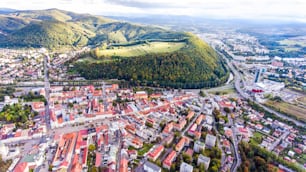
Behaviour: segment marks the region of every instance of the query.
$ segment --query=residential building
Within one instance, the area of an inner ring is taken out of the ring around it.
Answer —
[[[181,162],[180,168],[180,172],[193,172],[193,166],[188,164],[184,162],[182,164]]]
[[[153,161],[157,161],[156,160],[164,150],[164,146],[162,145],[157,146],[153,151],[152,151],[148,154],[148,158],[152,159]]]
[[[201,153],[198,158],[197,164],[198,166],[202,163],[204,164],[206,171],[208,169],[210,162],[210,158],[202,155]]]
[[[164,161],[163,162],[163,167],[169,170],[170,170],[172,164],[175,159],[177,154],[176,153],[173,149],[168,155]]]
[[[201,142],[198,140],[194,143],[194,149],[193,150],[198,153],[202,150],[205,150],[205,143]]]
[[[144,164],[144,171],[147,172],[161,172],[161,168],[158,166],[148,161],[147,160]]]
[[[205,139],[205,143],[206,147],[211,148],[215,146],[216,140],[216,136],[215,136],[208,134],[207,134]]]

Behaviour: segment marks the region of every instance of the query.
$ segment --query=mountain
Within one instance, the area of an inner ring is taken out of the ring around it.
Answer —
[[[45,47],[51,49],[56,49],[70,47],[81,47],[85,46],[96,47],[90,52],[82,55],[81,59],[73,59],[76,61],[70,61],[74,66],[73,70],[79,73],[87,79],[120,79],[136,85],[164,86],[178,88],[196,88],[209,87],[219,85],[225,82],[228,76],[228,72],[224,62],[209,45],[204,42],[194,35],[188,33],[171,31],[158,27],[146,26],[113,20],[103,17],[86,14],[78,14],[71,12],[54,9],[49,10],[27,11],[15,11],[5,14],[0,15],[0,47]]]
[[[45,47],[50,49],[54,49],[64,47],[81,47],[85,45],[93,45],[95,46],[104,43],[120,43],[132,41],[148,39],[148,38],[157,39],[172,38],[176,37],[178,33],[170,32],[160,28],[132,24],[124,22],[120,22],[103,17],[86,14],[81,14],[55,9],[50,9],[46,10],[24,11],[13,11],[6,14],[0,14],[0,47]]]

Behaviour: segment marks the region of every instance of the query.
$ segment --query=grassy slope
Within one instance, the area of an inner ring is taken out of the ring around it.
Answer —
[[[303,107],[295,106],[295,105],[284,102],[278,102],[270,100],[268,100],[265,104],[269,106],[270,107],[274,108],[275,110],[280,111],[289,115],[295,116],[299,119],[305,121],[306,121],[306,109],[302,108]]]
[[[129,57],[133,57],[147,54],[148,53],[160,53],[173,52],[178,50],[182,48],[187,44],[183,42],[152,42],[146,44],[146,43],[135,45],[130,46],[126,46],[114,47],[113,49],[109,49],[99,50],[98,54],[99,58],[101,56],[114,56]]]

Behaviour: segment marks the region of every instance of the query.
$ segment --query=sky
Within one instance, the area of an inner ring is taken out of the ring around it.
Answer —
[[[0,8],[9,8],[21,10],[34,10],[56,8],[81,13],[88,13],[98,15],[131,16],[156,15],[186,15],[191,16],[230,19],[240,19],[275,20],[298,21],[306,22],[306,0],[0,0]]]

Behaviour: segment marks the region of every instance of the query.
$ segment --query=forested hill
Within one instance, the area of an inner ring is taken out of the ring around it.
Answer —
[[[219,85],[227,80],[228,76],[228,72],[224,63],[221,59],[211,47],[197,37],[191,34],[185,34],[186,38],[184,41],[186,42],[186,46],[174,52],[168,53],[153,53],[132,57],[103,57],[109,60],[101,60],[89,61],[85,60],[74,63],[74,69],[87,79],[121,79],[126,81],[130,84],[139,85],[160,86],[176,88],[196,88],[211,87]],[[92,58],[98,58],[91,53]],[[89,54],[84,56],[91,56]]]
[[[23,11],[13,11],[0,14],[0,47],[45,47],[51,49],[56,49],[64,47],[80,47],[88,45],[96,46],[105,43],[122,43],[139,40],[154,39],[170,39],[182,36],[182,34],[165,30],[161,28],[137,25],[124,22],[115,21],[104,17],[85,14],[81,14],[55,9],[51,9],[47,10]]]

